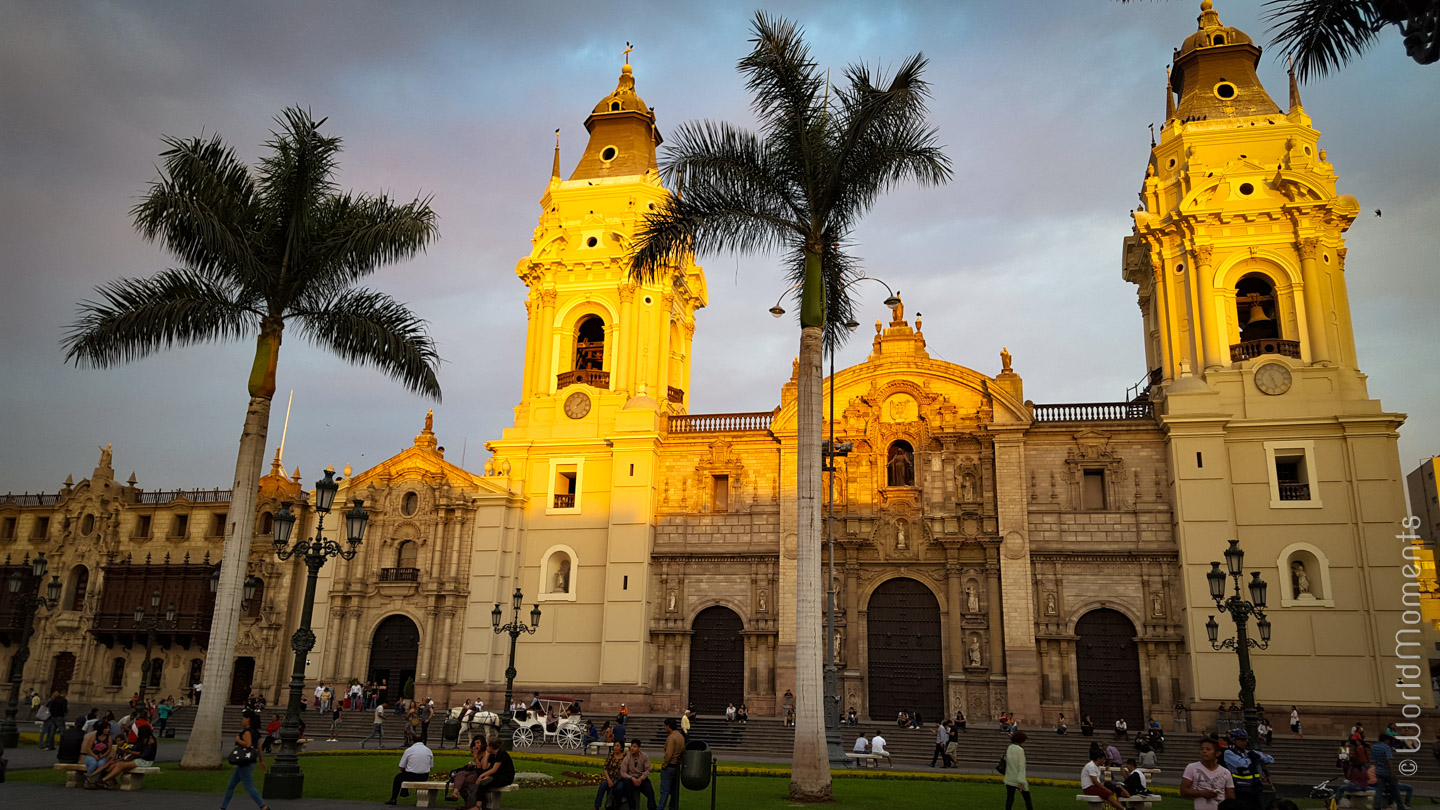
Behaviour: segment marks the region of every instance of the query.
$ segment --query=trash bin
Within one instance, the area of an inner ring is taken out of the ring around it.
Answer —
[[[709,786],[711,778],[712,762],[713,757],[706,742],[698,740],[693,740],[687,743],[681,759],[681,771],[680,775],[682,784],[690,790],[702,790]]]
[[[443,723],[442,730],[442,741],[446,743],[457,743],[461,725],[460,721],[452,717],[448,719]]]

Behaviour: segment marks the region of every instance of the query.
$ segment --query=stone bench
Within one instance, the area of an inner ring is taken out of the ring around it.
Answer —
[[[1147,804],[1160,802],[1162,797],[1157,794],[1148,794],[1132,796],[1125,798],[1119,797],[1117,793],[1116,798],[1122,805],[1135,806],[1142,806]],[[1104,801],[1100,797],[1082,793],[1076,795],[1076,800],[1092,804],[1103,804]]]
[[[401,788],[416,792],[416,807],[437,807],[444,798],[444,793],[450,783],[443,781],[407,781],[401,783]],[[498,810],[501,806],[501,793],[516,791],[521,788],[517,783],[508,786],[487,792],[486,803],[487,810]]]
[[[882,760],[889,760],[886,755],[870,753],[846,752],[846,756],[850,764],[854,767],[859,768],[868,766],[871,767],[878,767],[878,763]]]
[[[137,767],[122,774],[117,780],[120,790],[127,791],[137,791],[142,790],[147,776],[158,774],[161,769],[157,767]],[[66,763],[55,763],[52,768],[66,773],[65,787],[70,788],[82,787],[86,778],[86,765],[79,763],[72,764]]]
[[[1373,806],[1375,792],[1372,788],[1371,790],[1337,793],[1336,796],[1338,802],[1337,807],[1363,807],[1367,808]]]
[[[600,755],[604,754],[607,748],[613,744],[602,741],[589,742],[585,746],[585,751],[586,755]]]

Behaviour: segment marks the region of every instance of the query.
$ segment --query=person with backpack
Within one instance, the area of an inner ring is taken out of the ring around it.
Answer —
[[[40,741],[40,748],[47,750],[54,750],[58,736],[63,731],[68,710],[68,702],[63,692],[55,690],[51,697],[37,713],[37,719],[41,719],[43,723]],[[39,717],[39,713],[44,713],[46,717]]]

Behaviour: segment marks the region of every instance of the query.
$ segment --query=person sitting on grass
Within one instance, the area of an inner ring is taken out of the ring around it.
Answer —
[[[130,751],[115,757],[107,764],[96,771],[86,785],[87,788],[101,788],[113,790],[118,788],[118,780],[121,775],[137,768],[148,768],[153,766],[157,755],[158,746],[150,725],[140,726],[136,743]]]
[[[1116,797],[1116,793],[1103,777],[1102,767],[1106,765],[1107,759],[1105,751],[1097,745],[1092,744],[1090,751],[1090,759],[1081,771],[1080,781],[1082,792],[1087,795],[1099,797],[1102,802],[1109,805],[1117,810],[1124,810],[1123,806]]]

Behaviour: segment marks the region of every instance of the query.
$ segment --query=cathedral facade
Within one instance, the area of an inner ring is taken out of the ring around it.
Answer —
[[[1003,349],[987,372],[932,357],[919,319],[907,320],[903,301],[876,324],[869,358],[824,380],[826,434],[850,449],[826,467],[835,649],[842,707],[881,721],[901,710],[987,719],[1007,710],[1032,725],[1088,715],[1137,723],[1185,704],[1199,727],[1238,691],[1235,652],[1212,649],[1205,623],[1217,612],[1205,576],[1233,537],[1269,586],[1270,647],[1252,654],[1261,703],[1299,706],[1309,728],[1346,727],[1358,716],[1391,722],[1411,697],[1396,681],[1407,562],[1394,538],[1404,507],[1396,437],[1403,419],[1370,398],[1356,358],[1347,297],[1344,234],[1360,207],[1343,193],[1292,81],[1287,109],[1275,103],[1254,73],[1260,49],[1206,4],[1166,83],[1166,122],[1150,155],[1119,272],[1137,291],[1148,372],[1143,383],[1113,403],[1038,404],[1027,397],[1018,362]],[[627,257],[636,228],[667,194],[655,162],[661,135],[628,66],[585,121],[590,140],[574,171],[562,178],[558,146],[530,250],[516,265],[529,322],[516,416],[478,472],[447,462],[429,417],[410,449],[367,471],[345,470],[338,503],[363,497],[372,519],[359,555],[325,567],[317,599],[310,679],[414,681],[416,693],[455,703],[478,695],[493,705],[503,698],[510,637],[495,633],[493,612],[510,622],[514,598],[541,608],[539,625],[518,643],[516,688],[581,697],[590,710],[721,710],[729,701],[773,713],[794,683],[796,380],[755,413],[691,413],[691,349],[707,294],[703,270],[687,260],[644,285],[630,278]],[[195,515],[223,514],[225,497],[150,493],[114,483],[107,453],[93,477],[52,496],[0,502],[0,549],[12,557],[44,551],[68,582],[64,606],[41,616],[25,683],[41,688],[67,683],[90,699],[130,692],[143,639],[121,614],[156,581],[200,611],[185,621],[209,628],[202,591],[221,538],[201,535]],[[296,627],[301,567],[274,562],[264,532],[280,502],[308,498],[277,463],[265,482],[250,569],[265,585],[240,621],[249,682],[225,691],[279,694],[286,680],[283,638]],[[162,637],[162,690],[183,689],[206,640],[199,630]],[[190,523],[162,540],[138,531],[173,523],[184,512]],[[160,550],[173,568],[187,551],[192,573],[163,574]]]

